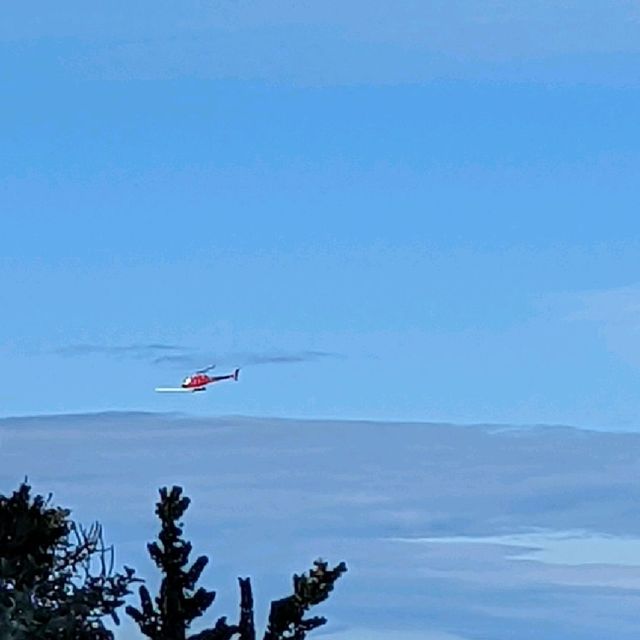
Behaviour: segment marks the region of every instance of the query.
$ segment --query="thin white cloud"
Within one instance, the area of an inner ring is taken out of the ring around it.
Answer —
[[[602,564],[640,567],[640,538],[605,535],[596,532],[578,531],[536,531],[525,533],[509,534],[494,536],[475,536],[407,538],[394,538],[395,541],[409,544],[494,545],[504,546],[510,549],[508,556],[511,560],[531,560],[547,564],[574,565]],[[514,548],[523,550],[514,552]]]
[[[98,10],[76,0],[57,4],[53,10],[48,2],[37,2],[38,10],[17,4],[6,13],[0,27],[0,42],[39,41],[73,42],[77,45],[58,52],[66,68],[93,76],[150,78],[187,77],[259,79],[309,85],[420,82],[446,77],[508,76],[520,82],[528,76],[575,82],[581,72],[602,82],[615,78],[616,56],[622,59],[622,76],[630,82],[637,80],[629,71],[629,56],[640,56],[640,28],[637,3],[620,0],[569,0],[564,2],[513,0],[478,1],[406,0],[400,3],[389,0],[311,1],[266,0],[260,3],[225,0],[213,3],[190,0],[179,5],[152,3],[148,0],[115,8],[112,3]],[[604,74],[594,71],[593,57],[603,58]]]
[[[389,43],[405,47],[412,45],[453,55],[481,55],[485,57],[563,53],[640,51],[638,42],[640,10],[636,3],[623,0],[567,0],[561,3],[545,0],[534,2],[523,0],[462,0],[455,2],[444,0],[405,0],[401,3],[390,0],[351,0],[348,4],[338,0],[326,0],[320,3],[309,0],[300,0],[294,4],[283,0],[265,0],[260,3],[225,0],[213,3],[196,0],[185,0],[178,9],[170,3],[162,5],[144,0],[135,6],[120,2],[90,11],[83,2],[68,0],[52,9],[46,1],[37,2],[37,12],[16,5],[5,17],[0,33],[0,38],[6,40],[52,37],[67,38],[90,38],[97,42],[111,40],[130,41],[144,37],[150,41],[179,39],[181,48],[190,40],[218,34],[231,34],[238,38],[256,36],[269,31],[279,33],[316,30],[320,33],[337,33],[357,46],[359,42]]]
[[[595,338],[600,340],[608,351],[624,361],[635,366],[640,366],[640,285],[573,293],[550,298],[549,306],[554,304],[567,321],[573,324],[593,327]]]
[[[411,631],[394,629],[358,628],[351,628],[335,633],[317,634],[318,638],[323,637],[327,640],[389,640],[390,637],[396,640],[468,640],[462,636],[438,631]]]

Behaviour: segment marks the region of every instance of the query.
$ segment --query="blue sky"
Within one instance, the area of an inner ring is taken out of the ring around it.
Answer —
[[[238,2],[128,3],[30,3],[4,8],[0,37],[2,80],[0,184],[0,293],[2,297],[0,403],[2,415],[122,409],[319,417],[546,423],[632,429],[638,424],[640,372],[637,203],[640,11],[633,2],[369,2]],[[194,397],[155,397],[153,386],[170,384],[211,359],[222,368],[245,364],[241,382]],[[173,347],[182,360],[158,363],[153,344]],[[303,360],[295,363],[247,366],[255,358]]]
[[[288,591],[290,573],[303,570],[317,554],[349,562],[349,572],[327,609],[331,639],[468,640],[637,637],[640,537],[637,503],[637,433],[640,422],[640,222],[638,218],[640,7],[632,0],[323,0],[201,0],[92,3],[42,0],[2,6],[0,17],[0,493],[9,491],[26,476],[84,521],[101,520],[121,559],[150,574],[143,547],[155,530],[151,507],[158,485],[177,482],[195,499],[188,526],[199,552],[214,556],[207,582],[222,593],[217,614],[235,611],[234,577],[251,573],[261,604]],[[240,384],[225,383],[202,394],[171,396],[152,392],[213,361],[221,373],[242,366]],[[503,429],[489,424],[572,424],[608,433],[558,428]]]

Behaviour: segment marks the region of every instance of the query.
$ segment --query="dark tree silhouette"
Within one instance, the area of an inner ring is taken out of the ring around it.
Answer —
[[[25,482],[10,497],[0,496],[0,639],[5,640],[112,640],[113,634],[105,628],[102,618],[109,616],[118,624],[117,609],[123,605],[131,583],[137,580],[132,569],[125,567],[124,573],[113,572],[113,550],[104,547],[101,528],[97,523],[86,529],[70,521],[70,510],[50,506],[51,495],[46,499],[38,495],[31,499],[30,486]]]
[[[161,523],[159,541],[148,544],[148,551],[163,575],[158,596],[153,601],[145,585],[139,588],[140,608],[128,606],[125,611],[135,620],[143,634],[152,640],[256,640],[252,590],[249,578],[239,578],[240,594],[240,612],[237,624],[228,624],[226,617],[219,618],[213,627],[189,636],[187,632],[195,619],[202,616],[215,600],[215,592],[195,587],[208,560],[202,555],[189,567],[189,556],[193,546],[182,538],[182,525],[179,521],[189,506],[190,500],[182,495],[182,488],[174,486],[170,491],[166,488],[160,489],[160,499],[155,509]],[[272,602],[267,629],[263,640],[303,640],[308,632],[324,624],[326,620],[321,617],[304,618],[305,613],[313,606],[325,600],[332,590],[336,581],[347,569],[343,562],[331,570],[326,562],[317,560],[308,575],[294,575],[294,592],[291,596]]]
[[[130,606],[126,608],[127,613],[135,620],[143,634],[154,640],[185,640],[187,631],[194,619],[202,615],[212,603],[216,593],[202,588],[194,589],[208,560],[205,556],[200,556],[191,567],[187,568],[192,547],[190,543],[182,539],[182,525],[178,522],[188,507],[190,501],[188,497],[183,497],[181,488],[173,487],[170,493],[166,488],[160,489],[160,500],[156,506],[156,513],[162,523],[158,541],[147,545],[150,556],[163,574],[160,592],[153,604],[148,589],[143,585],[139,590],[141,605],[140,609]]]
[[[320,617],[304,618],[304,614],[313,606],[318,604],[327,599],[336,581],[347,569],[344,561],[332,569],[328,569],[328,563],[317,560],[308,575],[293,575],[294,592],[291,596],[272,602],[270,611],[268,627],[263,640],[278,640],[285,639],[302,640],[306,637],[306,633],[326,623],[326,618]]]

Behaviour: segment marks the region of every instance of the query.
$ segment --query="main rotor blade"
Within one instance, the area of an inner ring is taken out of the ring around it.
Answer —
[[[209,371],[215,368],[217,366],[214,364],[212,364],[207,367],[203,369],[196,371],[196,373],[201,374],[207,373]]]

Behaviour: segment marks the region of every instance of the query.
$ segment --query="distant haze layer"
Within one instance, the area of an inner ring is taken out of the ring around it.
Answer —
[[[333,562],[345,560],[350,569],[322,610],[330,623],[315,635],[344,640],[385,637],[413,640],[635,639],[640,629],[640,433],[603,433],[560,427],[513,428],[503,426],[296,420],[234,417],[197,418],[159,414],[116,413],[0,419],[0,493],[9,494],[27,475],[36,492],[54,494],[54,503],[72,508],[74,519],[87,523],[97,519],[104,525],[106,539],[116,546],[118,564],[132,564],[154,587],[158,580],[144,548],[158,529],[153,511],[159,486],[181,484],[193,501],[185,519],[185,531],[197,554],[207,554],[211,560],[202,584],[219,592],[210,617],[237,615],[236,576],[252,575],[256,593],[258,622],[264,624],[269,600],[288,594],[292,572],[304,571],[319,556]],[[127,622],[118,636],[128,640],[139,636]]]

